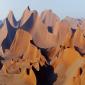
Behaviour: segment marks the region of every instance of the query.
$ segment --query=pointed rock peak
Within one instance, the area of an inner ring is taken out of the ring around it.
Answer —
[[[23,14],[20,22],[20,26],[21,26],[28,20],[32,13],[33,12],[29,10],[28,7],[27,7],[24,12]]]
[[[8,18],[12,17],[13,15],[14,17],[13,11],[10,11],[8,15]]]
[[[53,13],[51,9],[48,9],[42,12],[43,13],[47,13],[45,14],[49,13]]]
[[[27,7],[30,12],[30,7],[29,6]]]
[[[28,7],[27,7],[24,12],[23,15],[28,14],[26,13],[30,13],[30,11]]]
[[[13,11],[10,11],[7,18],[8,18],[9,22],[12,24],[14,23],[13,22],[14,16]],[[12,23],[11,23],[11,22],[12,22]]]
[[[15,18],[13,11],[10,11],[7,18],[8,18],[9,22],[10,22],[11,26],[16,27],[18,26],[18,23],[16,19]]]
[[[13,11],[10,11],[8,15],[8,19],[11,20],[15,20],[16,21]]]
[[[36,14],[38,14],[37,10],[33,10],[32,12]]]
[[[38,12],[35,10],[32,11],[32,12],[35,18],[38,16]]]
[[[50,9],[47,11],[52,12],[52,10]]]

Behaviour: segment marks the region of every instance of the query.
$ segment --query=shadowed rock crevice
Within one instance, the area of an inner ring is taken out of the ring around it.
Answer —
[[[37,79],[37,85],[53,85],[53,84],[56,80],[57,79],[57,75],[53,72],[53,68],[51,66],[47,65],[48,66],[44,66],[40,68],[40,71],[37,71],[33,68],[34,71]]]
[[[84,56],[85,54],[85,53],[82,53],[79,48],[79,47],[74,46],[76,51],[78,51],[81,56]]]
[[[3,62],[4,58],[0,56],[0,71],[2,69],[3,65],[2,60]]]

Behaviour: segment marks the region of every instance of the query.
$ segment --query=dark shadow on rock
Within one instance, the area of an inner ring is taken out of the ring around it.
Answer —
[[[76,29],[71,28],[72,33],[72,37],[73,37],[76,31]]]
[[[1,62],[3,59],[4,61],[4,58],[0,56],[0,71],[2,69],[3,65]]]
[[[81,56],[84,56],[85,54],[85,53],[80,52],[80,49],[78,47],[74,46],[75,50],[78,51]]]
[[[2,48],[5,49],[9,49],[14,39],[17,29],[18,28],[16,28],[12,26],[11,25],[7,17],[6,20],[6,21],[8,33],[6,38],[7,39],[3,40],[2,44]]]
[[[40,71],[36,71],[33,67],[33,70],[35,73],[37,80],[37,85],[54,85],[52,84],[56,81],[57,77],[57,76],[58,75],[54,74],[53,68],[52,67],[48,65],[49,66],[46,66],[40,67]]]
[[[40,48],[41,53],[44,57],[45,55],[45,57],[49,64],[50,61],[48,57],[48,53],[47,49],[43,48]]]
[[[48,26],[48,32],[53,33],[53,31],[52,27]]]

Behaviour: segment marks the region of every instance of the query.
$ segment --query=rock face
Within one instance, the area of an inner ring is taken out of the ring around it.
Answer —
[[[30,10],[28,6],[24,12],[20,20],[18,21],[16,20],[12,11],[10,11],[6,19],[3,22],[1,27],[0,25],[0,85],[85,85],[85,38],[85,20],[83,19],[75,19],[67,16],[62,20],[54,13],[50,10],[43,11],[40,16],[36,10]]]
[[[5,40],[8,33],[6,21],[5,22],[4,20],[3,25],[0,30],[0,56],[4,55],[3,54],[2,44],[4,40],[4,38]]]
[[[45,10],[47,11],[43,11],[41,14],[41,19],[44,24],[48,27],[54,27],[55,23],[60,20],[58,16],[54,13],[53,14],[52,10]]]

